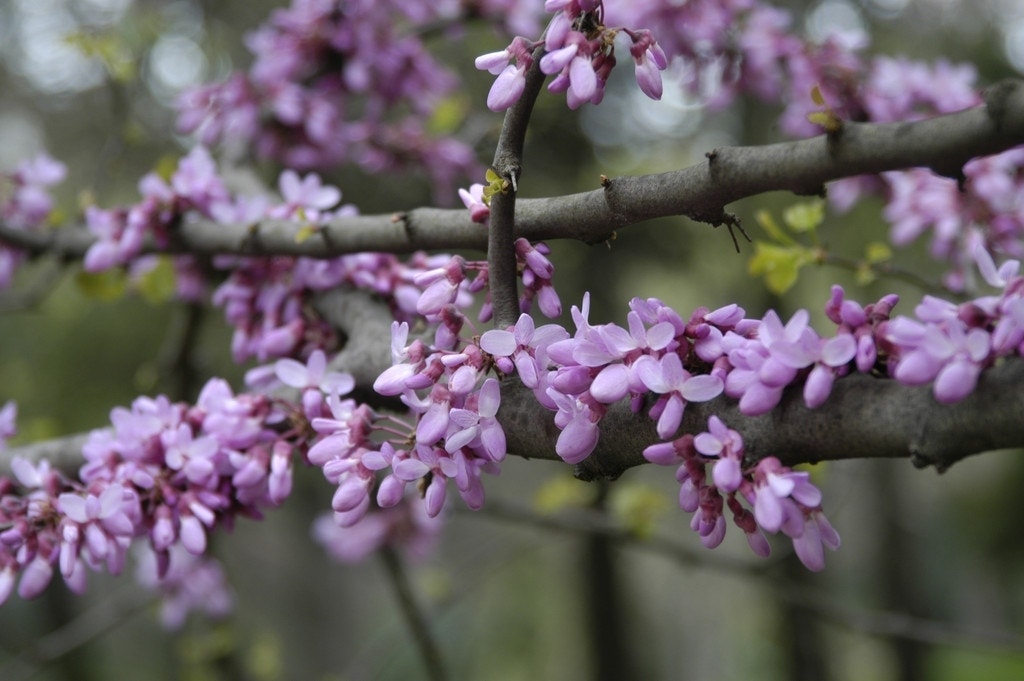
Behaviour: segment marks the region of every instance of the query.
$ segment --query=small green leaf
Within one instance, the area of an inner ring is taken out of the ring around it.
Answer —
[[[302,225],[295,235],[295,241],[298,245],[304,242],[319,231],[319,229],[317,225],[307,222]]]
[[[154,168],[153,172],[166,182],[169,182],[172,177],[177,170],[180,161],[180,157],[172,154],[164,154],[158,160]]]
[[[433,135],[444,135],[453,133],[457,130],[464,120],[469,107],[469,101],[466,97],[457,95],[448,97],[440,101],[435,108],[427,124],[427,131]]]
[[[490,201],[493,196],[498,193],[506,193],[509,187],[509,181],[499,175],[492,168],[488,168],[485,174],[485,179],[487,183],[484,187],[482,193],[483,202],[487,205],[490,205]]]
[[[859,264],[854,273],[856,283],[860,286],[866,286],[874,282],[877,278],[877,274],[867,262]]]
[[[563,476],[558,476],[549,480],[542,485],[535,495],[533,505],[538,512],[544,514],[552,514],[570,507],[583,507],[592,504],[595,499],[595,486],[583,484],[574,478]]]
[[[76,277],[76,282],[79,288],[86,296],[105,301],[112,301],[123,297],[127,288],[127,280],[125,272],[119,268],[114,268],[94,273],[81,271]]]
[[[760,210],[755,214],[755,218],[759,225],[776,241],[782,244],[791,244],[795,243],[792,238],[785,234],[772,215],[766,210]]]
[[[176,274],[171,258],[167,256],[160,256],[155,265],[138,280],[137,288],[144,299],[155,305],[164,303],[172,299],[176,292]]]
[[[811,91],[811,98],[814,103],[818,106],[825,106],[825,100],[819,85],[814,85]]]
[[[801,268],[815,259],[813,250],[799,245],[791,246],[780,246],[759,241],[755,243],[755,255],[749,260],[748,269],[751,275],[763,277],[766,285],[773,293],[782,294],[789,290],[795,283]]]
[[[783,213],[783,220],[790,229],[795,232],[810,232],[816,229],[824,221],[825,209],[824,201],[819,200],[803,202],[792,205],[785,209]]]
[[[65,37],[65,42],[75,48],[85,56],[95,58],[101,62],[113,80],[120,83],[130,83],[136,78],[136,60],[132,53],[131,47],[118,34],[111,32],[90,33],[82,31],[71,33]]]
[[[615,486],[611,499],[611,514],[620,522],[634,535],[641,538],[650,537],[654,532],[658,518],[668,510],[669,505],[666,501],[664,493],[649,486],[637,484],[624,484]]]
[[[865,258],[868,263],[875,264],[885,262],[891,259],[893,255],[892,249],[888,245],[883,242],[871,242],[866,246],[865,253]]]
[[[842,121],[832,110],[821,112],[813,112],[807,115],[807,120],[811,123],[820,126],[825,132],[830,134],[838,132],[842,127]]]

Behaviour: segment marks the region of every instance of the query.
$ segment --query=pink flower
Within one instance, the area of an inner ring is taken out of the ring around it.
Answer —
[[[698,375],[692,376],[683,368],[679,356],[674,353],[668,353],[658,360],[648,355],[640,357],[634,365],[637,375],[646,387],[656,394],[662,395],[654,407],[661,407],[657,427],[658,435],[663,439],[668,439],[678,430],[686,403],[691,401],[700,402],[711,400],[721,394],[724,386],[720,378],[710,375]]]
[[[518,101],[525,89],[525,67],[509,64],[500,73],[490,88],[486,102],[487,107],[494,112],[504,111]]]
[[[459,196],[470,213],[471,221],[478,223],[486,223],[489,218],[490,213],[490,209],[483,199],[483,185],[479,183],[474,183],[468,190],[461,188],[458,191]]]
[[[319,217],[321,212],[333,207],[341,200],[341,191],[333,186],[323,184],[318,174],[310,173],[301,179],[294,170],[287,169],[281,173],[279,181],[279,188],[286,204],[271,210],[271,216],[279,218],[286,218],[291,217],[301,212],[309,219],[315,221]]]

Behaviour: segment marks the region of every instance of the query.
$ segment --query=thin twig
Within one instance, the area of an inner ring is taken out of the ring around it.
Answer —
[[[1024,652],[1024,635],[965,627],[891,611],[869,610],[843,604],[827,593],[774,575],[778,561],[753,562],[693,551],[677,542],[661,536],[641,537],[617,525],[604,515],[578,509],[579,513],[552,515],[542,515],[519,503],[490,499],[480,511],[464,515],[524,523],[543,529],[580,534],[601,534],[639,550],[660,555],[682,566],[714,570],[726,575],[765,580],[771,593],[779,598],[811,611],[816,615],[839,626],[868,635],[914,641],[931,645],[941,645],[1015,653]]]
[[[37,639],[33,643],[0,666],[0,677],[6,681],[26,681],[45,671],[45,666],[108,633],[118,626],[128,621],[131,616],[150,606],[157,599],[153,593],[142,589],[133,583],[116,591],[66,624]]]
[[[725,220],[724,206],[737,200],[770,191],[790,191],[801,195],[818,194],[826,182],[842,178],[924,166],[946,174],[973,158],[997,153],[1024,144],[1024,81],[1008,81],[982,106],[915,122],[891,123],[847,123],[838,144],[825,135],[791,142],[745,147],[723,147],[710,152],[706,161],[667,173],[609,179],[599,188],[578,194],[517,201],[515,235],[531,240],[572,239],[598,244],[625,227],[658,217],[684,215],[714,224]],[[394,213],[337,217],[323,227],[324,239],[295,240],[296,223],[284,220],[264,220],[259,225],[261,255],[297,255],[320,258],[365,251],[407,253],[422,250],[486,249],[489,234],[463,209],[423,208],[406,210],[396,222]],[[143,252],[185,252],[198,255],[253,254],[252,224],[216,224],[204,219],[184,220],[168,245],[147,240]],[[81,258],[97,238],[81,225],[53,230],[25,231],[0,223],[0,241],[35,254],[46,252],[65,258]]]
[[[845,269],[855,273],[863,269],[866,265],[872,273],[907,283],[926,293],[947,298],[964,298],[936,281],[931,280],[916,273],[887,263],[880,263],[874,264],[829,252],[823,252],[821,256],[821,263]]]
[[[448,678],[439,648],[430,631],[424,613],[417,603],[409,580],[400,556],[394,548],[385,546],[380,552],[391,585],[407,625],[413,637],[429,679],[433,681],[444,681]]]
[[[195,353],[206,309],[203,305],[193,302],[187,302],[177,308],[166,332],[160,349],[158,363],[161,379],[165,386],[164,393],[175,400],[191,398],[198,382],[198,373],[195,362]]]
[[[519,315],[515,248],[516,202],[519,180],[522,170],[522,158],[526,132],[534,104],[546,77],[539,65],[543,47],[535,51],[533,65],[527,70],[525,90],[519,99],[506,113],[494,157],[493,168],[508,184],[505,190],[494,195],[491,200],[488,239],[488,255],[489,285],[496,329],[514,325]]]
[[[53,258],[49,258],[27,285],[19,287],[17,290],[5,291],[0,295],[0,313],[18,312],[28,310],[36,307],[54,291],[64,271],[63,266]]]

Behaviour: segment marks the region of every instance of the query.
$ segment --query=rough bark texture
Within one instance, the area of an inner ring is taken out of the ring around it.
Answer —
[[[599,189],[574,195],[515,201],[514,234],[534,240],[564,238],[600,243],[618,229],[658,216],[683,215],[714,224],[731,222],[725,206],[738,199],[773,190],[820,194],[826,182],[843,177],[911,167],[928,167],[946,176],[960,177],[964,162],[1024,143],[1024,83],[1007,80],[988,90],[984,106],[919,122],[891,124],[844,124],[837,133],[805,140],[755,147],[728,147],[709,152],[707,162],[667,173],[606,180]],[[1012,359],[983,373],[976,391],[957,405],[938,405],[928,387],[910,388],[889,380],[856,374],[837,381],[831,398],[820,409],[807,410],[797,392],[788,392],[779,407],[767,415],[752,417],[741,415],[734,400],[726,398],[687,406],[682,432],[700,432],[714,413],[743,435],[750,459],[773,455],[787,464],[844,458],[907,457],[917,466],[934,466],[941,471],[972,453],[1024,445],[1024,360]],[[488,229],[470,221],[468,211],[421,208],[400,214],[338,218],[313,237],[297,243],[295,223],[268,220],[258,225],[217,225],[200,219],[181,223],[169,245],[148,250],[205,254],[288,254],[322,258],[362,251],[405,253],[421,249],[488,249]],[[335,364],[353,373],[364,388],[388,365],[389,314],[367,295],[340,291],[321,297],[320,308],[348,337],[349,343]],[[653,421],[622,404],[614,405],[602,423],[602,440],[591,457],[576,468],[581,478],[612,478],[643,462],[642,449],[657,440]],[[510,453],[524,457],[553,459],[557,432],[552,415],[515,381],[507,381],[502,391],[501,420],[507,433]],[[0,224],[0,241],[38,253],[80,259],[93,240],[83,227],[27,233]],[[6,469],[14,454],[57,457],[82,443],[81,436],[0,452],[0,466]]]

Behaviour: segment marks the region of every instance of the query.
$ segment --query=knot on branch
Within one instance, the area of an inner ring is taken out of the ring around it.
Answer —
[[[1004,79],[985,89],[982,95],[989,118],[997,131],[1003,133],[1007,133],[1024,128],[1024,116],[1020,116],[1024,97],[1024,83],[1015,79]]]

